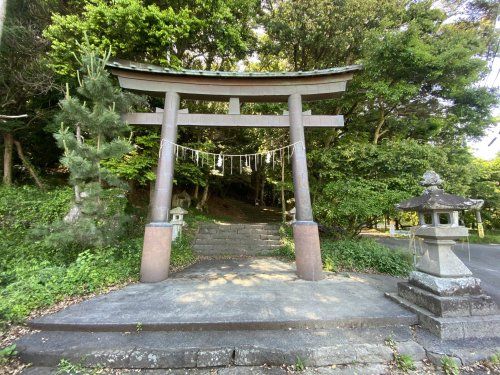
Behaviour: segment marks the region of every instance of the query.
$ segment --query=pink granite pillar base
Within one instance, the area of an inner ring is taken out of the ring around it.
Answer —
[[[144,241],[141,264],[140,281],[144,283],[153,283],[165,280],[168,276],[169,265],[170,261],[172,237],[172,225],[168,223],[151,223],[146,226],[145,230]]]
[[[297,275],[302,279],[310,281],[317,281],[323,278],[322,264],[321,259],[319,235],[318,227],[316,223],[312,221],[296,221],[293,225],[293,232],[295,247],[296,261]]]

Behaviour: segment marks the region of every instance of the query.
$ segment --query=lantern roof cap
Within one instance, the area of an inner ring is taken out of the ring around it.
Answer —
[[[438,174],[433,171],[429,171],[424,174],[424,178],[421,184],[427,188],[422,195],[417,197],[411,198],[396,205],[396,208],[403,211],[415,211],[419,212],[424,211],[437,211],[442,210],[451,211],[462,210],[479,209],[483,206],[484,202],[483,200],[467,198],[451,194],[445,193],[444,190],[439,188],[439,187],[443,182]]]
[[[187,214],[188,212],[189,211],[185,210],[181,207],[176,207],[169,212],[172,214]]]

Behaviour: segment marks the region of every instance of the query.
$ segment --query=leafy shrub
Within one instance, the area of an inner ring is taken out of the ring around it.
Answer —
[[[389,189],[386,183],[364,179],[356,180],[352,179],[343,180],[327,183],[316,200],[314,206],[314,210],[319,222],[328,227],[341,227],[348,237],[353,237],[359,234],[362,228],[377,221],[379,217],[385,215],[394,210],[394,204],[402,200],[407,195],[403,192]]]
[[[375,272],[383,273],[396,276],[404,276],[408,274],[412,268],[412,260],[410,255],[397,250],[390,249],[370,239],[357,239],[336,241],[326,240],[322,242],[322,258],[325,270],[336,272],[340,271]]]
[[[42,191],[37,188],[29,186],[23,186],[14,188],[4,187],[0,187],[0,229],[8,229],[12,230],[19,229],[26,229],[41,225],[47,225],[62,218],[68,212],[70,205],[73,193],[72,189],[68,187],[54,189],[47,191]]]
[[[10,358],[16,355],[17,355],[16,345],[14,344],[11,345],[0,349],[0,365],[6,364]]]
[[[321,252],[324,269],[328,271],[336,272],[345,271],[368,272],[376,272],[388,274],[396,276],[405,276],[413,269],[411,256],[401,251],[391,249],[370,239],[355,239],[335,241],[331,239],[323,239],[321,242]],[[295,254],[292,230],[289,226],[281,226],[280,231],[282,246],[275,253],[276,256],[284,257],[290,260],[295,260]]]
[[[274,255],[285,258],[291,260],[295,260],[295,251],[292,230],[291,226],[283,225],[280,228],[281,245],[274,253]]]
[[[48,226],[46,225],[40,226],[33,233],[37,239],[43,239],[47,242],[56,244],[62,247],[96,248],[115,244],[124,236],[130,234],[130,229],[132,222],[132,218],[126,211],[128,202],[122,189],[114,188],[102,189],[96,184],[92,185],[94,189],[89,188],[91,184],[86,184],[88,190],[85,191],[89,196],[85,198],[84,203],[78,206],[82,213],[76,219],[70,223],[62,220],[63,216],[57,221]]]
[[[192,249],[191,242],[192,244],[192,237],[183,233],[183,235],[179,237],[173,242],[170,263],[173,268],[177,268],[184,267],[192,263],[197,259]]]
[[[125,243],[121,243],[119,247],[109,247],[93,251],[87,250],[80,253],[75,261],[67,266],[55,265],[48,260],[41,262],[36,261],[19,263],[9,270],[2,273],[2,279],[7,281],[0,291],[0,321],[6,322],[13,321],[19,321],[26,317],[32,310],[49,306],[69,296],[82,295],[101,290],[108,286],[118,284],[128,280],[137,278],[140,264],[140,239],[135,239]]]
[[[442,369],[445,375],[459,375],[460,371],[459,367],[456,361],[452,358],[445,355],[441,359],[441,363]]]
[[[72,190],[68,188],[61,188],[46,192],[30,187],[0,189],[0,217],[5,220],[0,227],[0,301],[0,325],[12,322],[20,322],[35,309],[47,307],[70,296],[83,295],[104,290],[110,286],[138,279],[142,244],[143,228],[141,223],[133,227],[127,227],[129,238],[119,238],[113,245],[88,247],[63,245],[59,242],[49,241],[45,237],[35,242],[29,233],[39,224],[49,227],[67,213],[71,200]],[[183,267],[193,262],[196,258],[190,246],[193,230],[203,218],[198,216],[189,220],[189,226],[182,237],[174,242],[171,257],[171,268]],[[114,201],[114,210],[123,210],[126,200],[121,198]]]
[[[500,365],[500,352],[493,354],[490,358],[491,363],[494,365]]]

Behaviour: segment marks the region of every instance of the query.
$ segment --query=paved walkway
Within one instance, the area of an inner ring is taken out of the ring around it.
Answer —
[[[410,324],[416,321],[413,314],[384,297],[384,292],[396,290],[396,278],[352,274],[348,277],[328,274],[326,279],[315,283],[301,280],[296,277],[293,264],[270,258],[240,259],[203,261],[175,275],[164,282],[153,284],[136,284],[70,307],[58,313],[34,320],[34,328],[57,330],[62,329],[101,331],[111,331],[135,330],[138,325],[144,330],[248,329],[311,328],[323,328],[349,326],[378,326],[386,324]]]
[[[169,280],[155,284],[136,284],[67,308],[59,313],[37,319],[32,324],[41,330],[17,340],[17,348],[24,363],[34,363],[33,374],[53,374],[61,359],[91,367],[96,366],[119,369],[172,369],[172,373],[207,374],[284,374],[283,367],[296,364],[298,360],[312,368],[309,374],[389,373],[388,363],[393,359],[394,351],[411,356],[419,365],[426,358],[438,364],[443,355],[453,356],[464,364],[489,357],[500,349],[498,340],[469,341],[449,344],[438,340],[416,327],[413,331],[409,326],[416,323],[416,316],[383,296],[385,292],[395,291],[397,279],[385,276],[352,274],[341,275],[327,274],[327,278],[319,282],[307,282],[296,278],[293,265],[271,258],[204,261],[174,275]],[[386,345],[389,337],[393,346]],[[335,371],[341,365],[342,371]],[[154,373],[168,373],[162,370]]]

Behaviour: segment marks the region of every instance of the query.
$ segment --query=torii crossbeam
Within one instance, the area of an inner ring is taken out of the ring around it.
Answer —
[[[290,127],[290,142],[305,145],[304,127],[343,127],[343,116],[317,116],[302,112],[302,101],[322,100],[337,97],[345,91],[347,82],[352,79],[354,72],[361,69],[359,65],[304,72],[253,73],[249,72],[219,72],[192,70],[173,70],[153,65],[116,60],[108,64],[112,73],[116,75],[122,88],[165,98],[164,110],[154,113],[133,113],[124,115],[124,119],[131,125],[162,125],[161,140],[163,145],[158,162],[157,179],[153,196],[151,222],[146,225],[141,267],[141,282],[158,282],[167,278],[171,250],[172,226],[169,222],[174,166],[174,148],[178,126],[255,127]],[[293,182],[296,207],[296,221],[293,225],[297,272],[300,278],[313,281],[323,278],[318,228],[313,219],[309,188],[305,147],[297,147],[292,157]],[[191,114],[179,109],[180,99],[229,101],[229,114]],[[272,116],[268,115],[240,115],[240,102],[288,102],[289,114]]]

